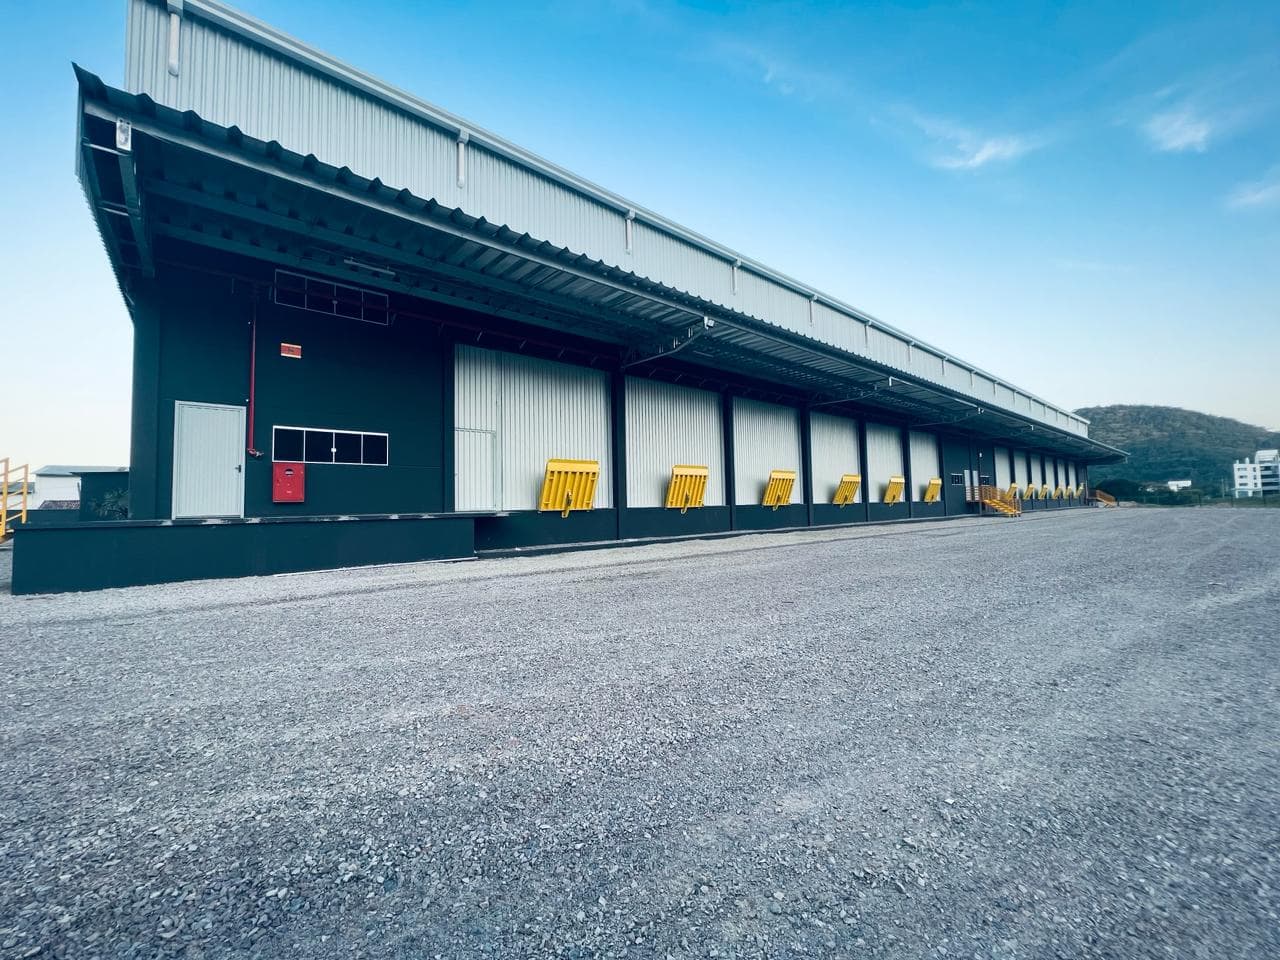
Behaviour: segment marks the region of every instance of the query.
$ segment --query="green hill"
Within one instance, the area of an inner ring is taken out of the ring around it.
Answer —
[[[1131,405],[1113,405],[1083,408],[1075,412],[1091,421],[1090,437],[1127,451],[1130,455],[1128,463],[1090,467],[1090,480],[1095,484],[1107,479],[1123,479],[1141,483],[1187,478],[1207,493],[1218,494],[1223,478],[1230,486],[1233,461],[1253,456],[1257,449],[1280,447],[1280,434],[1235,420],[1172,407]]]

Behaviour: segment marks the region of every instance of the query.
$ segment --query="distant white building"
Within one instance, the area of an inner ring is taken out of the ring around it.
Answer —
[[[1167,487],[1169,491],[1175,492],[1192,487],[1192,482],[1189,478],[1184,480],[1170,480],[1166,482]]]
[[[75,508],[79,505],[81,480],[79,473],[98,472],[124,472],[128,468],[111,466],[64,465],[46,465],[35,471],[33,477],[35,490],[29,501],[30,508],[57,509]]]
[[[1254,459],[1247,458],[1242,462],[1238,461],[1233,464],[1234,480],[1233,495],[1238,498],[1280,494],[1280,449],[1257,450]]]

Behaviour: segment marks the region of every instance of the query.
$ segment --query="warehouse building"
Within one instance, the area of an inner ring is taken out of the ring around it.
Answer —
[[[596,186],[454,115],[393,88],[215,0],[129,0],[125,82],[117,88],[79,67],[79,175],[133,319],[134,348],[130,521],[93,531],[113,559],[79,586],[444,556],[523,546],[1061,508],[1085,502],[1088,466],[1122,456],[1089,438],[1087,421],[953,355]],[[53,541],[20,536],[32,570],[55,552]],[[33,574],[23,588],[50,587]]]

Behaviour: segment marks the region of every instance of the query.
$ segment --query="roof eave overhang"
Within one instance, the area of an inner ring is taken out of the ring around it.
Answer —
[[[362,177],[224,127],[111,87],[77,66],[81,103],[79,173],[125,297],[132,280],[155,272],[154,236],[168,236],[439,301],[618,344],[620,365],[637,369],[671,360],[711,366],[730,364],[750,375],[777,382],[815,407],[878,409],[909,426],[934,427],[1098,463],[1123,460],[1124,452],[913,377],[886,365],[697,299],[618,269]],[[171,176],[150,177],[137,157],[151,143],[164,160],[179,159],[252,186],[249,199],[224,186],[221,195]],[[212,232],[153,212],[149,207],[196,210],[223,229]],[[288,204],[275,208],[262,196],[273,191],[300,199],[325,215],[308,217]],[[327,250],[330,257],[310,260],[289,246]],[[349,219],[342,229],[324,219],[345,212]]]

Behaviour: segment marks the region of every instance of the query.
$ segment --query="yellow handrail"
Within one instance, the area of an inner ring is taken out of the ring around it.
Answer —
[[[1002,514],[1013,516],[1021,515],[1021,505],[1013,487],[1006,491],[994,486],[984,484],[979,487],[979,499],[983,505]]]
[[[10,532],[9,519],[10,476],[21,471],[22,476],[21,487],[21,508],[17,513],[20,524],[25,524],[27,520],[30,479],[29,463],[15,467],[11,465],[11,458],[0,458],[0,542],[4,541]]]

